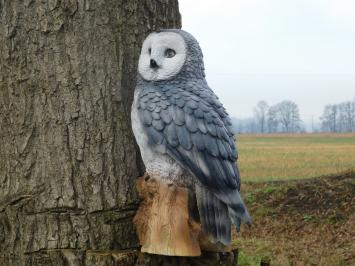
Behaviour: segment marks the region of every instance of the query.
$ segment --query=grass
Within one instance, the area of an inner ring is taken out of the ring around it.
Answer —
[[[242,194],[253,219],[253,224],[250,230],[243,226],[241,233],[235,235],[234,245],[239,248],[239,266],[259,266],[261,261],[271,261],[271,265],[355,265],[355,245],[353,241],[355,237],[355,215],[353,207],[355,203],[355,134],[273,134],[271,135],[238,135],[239,164],[242,178]]]
[[[334,176],[327,176],[302,180],[262,182],[244,184],[243,194],[254,222],[250,229],[243,226],[242,231],[234,236],[234,245],[239,248],[239,266],[259,266],[261,261],[270,261],[272,265],[355,265],[355,245],[354,241],[355,235],[355,215],[353,207],[355,203],[355,171],[350,171]]]
[[[324,175],[331,173],[336,174],[348,169],[355,169],[355,134],[288,134],[242,135],[237,136],[237,141],[239,157],[239,164],[243,182],[254,182],[291,179],[301,179]]]

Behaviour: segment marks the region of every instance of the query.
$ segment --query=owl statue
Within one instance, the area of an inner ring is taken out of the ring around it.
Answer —
[[[202,52],[196,39],[190,34],[182,30],[168,29],[151,33],[145,40],[142,46],[138,67],[138,74],[131,114],[133,132],[140,149],[147,173],[163,182],[172,183],[188,188],[196,201],[202,228],[213,243],[219,242],[225,245],[231,244],[231,223],[233,222],[239,231],[241,221],[251,225],[251,219],[240,195],[240,177],[237,165],[237,151],[231,121],[224,107],[206,82]]]

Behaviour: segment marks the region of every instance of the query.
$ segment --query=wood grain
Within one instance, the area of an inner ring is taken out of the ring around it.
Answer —
[[[186,188],[180,187],[160,181],[156,179],[146,176],[138,179],[137,184],[138,190],[143,200],[137,213],[134,219],[140,241],[142,252],[172,256],[200,256],[201,252],[199,244],[200,224],[190,218],[188,207],[188,192]]]

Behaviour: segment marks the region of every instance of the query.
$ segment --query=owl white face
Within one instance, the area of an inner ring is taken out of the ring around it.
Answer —
[[[165,80],[173,77],[178,74],[184,64],[186,57],[186,45],[184,39],[179,34],[172,32],[162,32],[158,33],[152,33],[144,40],[139,60],[138,71],[144,79],[150,81]]]

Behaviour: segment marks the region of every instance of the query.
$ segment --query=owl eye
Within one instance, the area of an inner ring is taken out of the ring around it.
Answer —
[[[149,54],[151,54],[151,48],[148,49]]]
[[[166,49],[165,52],[165,57],[170,58],[174,57],[176,54],[175,50],[171,49]]]

